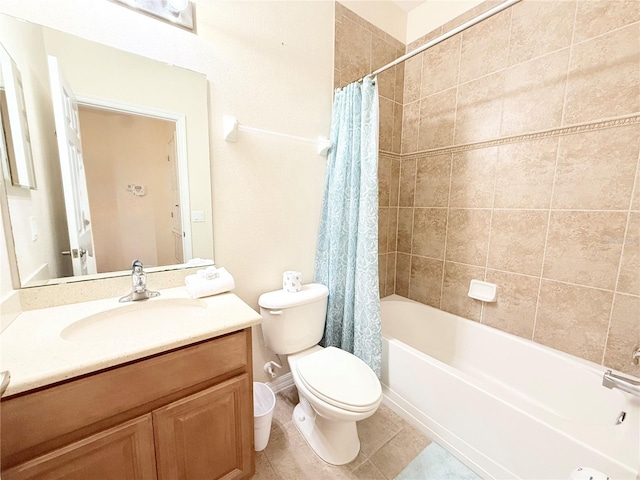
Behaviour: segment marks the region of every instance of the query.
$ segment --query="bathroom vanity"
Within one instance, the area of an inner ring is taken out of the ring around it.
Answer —
[[[260,322],[260,316],[232,293],[201,300],[204,311],[200,318],[174,320],[180,326],[173,332],[139,334],[137,341],[117,339],[73,342],[62,337],[52,338],[50,348],[42,350],[43,359],[33,359],[34,349],[42,348],[41,332],[35,333],[34,346],[25,345],[21,363],[19,350],[2,353],[2,368],[12,370],[11,385],[0,403],[2,479],[6,480],[51,478],[116,480],[129,479],[183,479],[250,478],[254,472],[251,336],[250,326]],[[59,332],[87,318],[100,318],[100,305],[87,317],[87,308],[70,305],[49,309],[48,329]],[[21,314],[2,334],[2,347],[26,333],[40,310]],[[29,376],[38,363],[43,371]],[[77,361],[72,363],[70,351],[75,351]],[[107,303],[103,300],[80,305]],[[110,344],[114,355],[106,354]],[[144,310],[153,305],[151,299]]]

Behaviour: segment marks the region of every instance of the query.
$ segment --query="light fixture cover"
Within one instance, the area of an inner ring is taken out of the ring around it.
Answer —
[[[194,14],[195,10],[193,3],[188,0],[109,0],[115,3],[125,6],[134,10],[154,17],[176,26],[195,32]]]

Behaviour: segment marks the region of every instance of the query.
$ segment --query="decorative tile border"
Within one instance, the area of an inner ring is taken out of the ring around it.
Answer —
[[[569,135],[587,132],[636,124],[640,124],[640,114],[639,113],[593,122],[585,123],[562,127],[531,133],[504,137],[492,140],[478,142],[433,149],[407,154],[399,155],[388,152],[380,152],[380,156],[384,155],[390,158],[400,158],[403,160],[408,160],[466,151],[492,147],[521,142],[535,140],[552,137]]]

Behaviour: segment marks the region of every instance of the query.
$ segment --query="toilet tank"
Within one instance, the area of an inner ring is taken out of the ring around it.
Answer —
[[[321,340],[324,330],[329,289],[323,284],[309,284],[303,286],[301,292],[288,292],[283,289],[262,294],[258,301],[263,319],[262,328],[266,346],[276,354],[288,354],[298,352],[317,344]]]

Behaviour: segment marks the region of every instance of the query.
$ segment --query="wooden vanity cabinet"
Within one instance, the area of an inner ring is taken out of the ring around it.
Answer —
[[[0,406],[2,465],[2,480],[48,479],[83,480],[177,480],[242,479],[252,477],[254,470],[253,414],[250,328],[35,391],[2,399]]]

